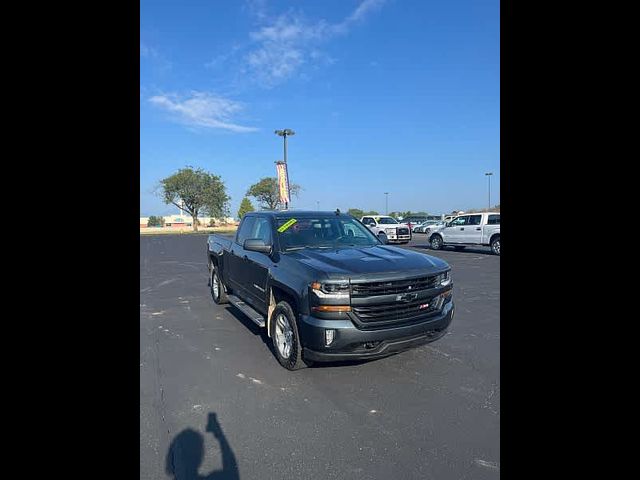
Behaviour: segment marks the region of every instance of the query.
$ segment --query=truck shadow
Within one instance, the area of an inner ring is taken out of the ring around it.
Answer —
[[[253,334],[260,337],[265,344],[271,349],[271,342],[267,335],[265,328],[261,328],[252,321],[243,313],[233,305],[229,304],[230,305],[226,305],[226,309],[229,313],[249,330]]]
[[[277,362],[272,341],[267,334],[266,329],[260,328],[240,311],[232,305],[228,305],[227,310],[237,321],[243,325],[253,334],[260,337],[262,341],[266,346],[274,357],[274,361]],[[320,363],[314,363],[310,365],[310,368],[321,368],[354,366],[359,365],[373,361],[374,360],[353,360],[351,361],[332,362]]]
[[[235,455],[229,444],[223,431],[219,424],[215,413],[211,412],[208,416],[206,431],[211,433],[219,443],[222,459],[223,468],[203,475],[198,473],[205,456],[204,437],[196,430],[189,428],[183,430],[174,437],[166,455],[165,471],[174,480],[239,480],[239,473]]]

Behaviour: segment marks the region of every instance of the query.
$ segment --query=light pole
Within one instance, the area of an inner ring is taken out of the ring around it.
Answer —
[[[287,136],[291,136],[296,135],[294,131],[290,129],[284,129],[282,130],[275,130],[275,134],[284,138],[284,164],[285,164],[287,179],[286,177],[287,183],[288,191],[287,193],[290,200],[290,192],[289,179],[287,161]],[[288,209],[288,204],[289,203],[285,202],[285,209]]]
[[[319,201],[315,202],[317,203],[317,209],[319,212],[319,206],[320,202]]]
[[[493,175],[493,172],[488,172],[484,175],[488,177],[488,196],[489,202],[488,209],[491,210],[491,199],[490,201],[491,190],[490,186],[491,184],[490,180],[492,175]]]
[[[384,192],[385,196],[385,215],[388,215],[388,198],[389,192]]]

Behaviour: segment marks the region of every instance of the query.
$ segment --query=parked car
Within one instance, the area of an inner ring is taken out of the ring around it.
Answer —
[[[419,252],[386,245],[364,225],[350,215],[337,212],[261,211],[248,213],[244,216],[234,239],[214,234],[207,238],[207,255],[211,293],[215,304],[231,303],[259,327],[264,328],[273,345],[274,354],[283,367],[293,371],[313,362],[379,358],[438,339],[445,335],[454,315],[450,266],[442,260]]]
[[[360,221],[370,229],[374,234],[380,238],[383,243],[398,243],[407,244],[411,239],[411,230],[406,226],[402,224],[392,217],[379,215],[377,216],[364,216]]]
[[[478,213],[459,215],[443,226],[429,231],[427,235],[427,239],[432,249],[438,250],[445,246],[450,245],[459,250],[461,250],[468,246],[489,246],[494,254],[500,255],[500,212],[485,212],[483,213]]]
[[[444,225],[445,224],[441,221],[437,220],[428,220],[418,225],[413,228],[413,233],[425,233],[427,228]]]
[[[411,216],[404,217],[400,220],[399,221],[407,226],[410,222],[413,226],[420,224],[428,220],[428,217],[423,215],[409,215]]]

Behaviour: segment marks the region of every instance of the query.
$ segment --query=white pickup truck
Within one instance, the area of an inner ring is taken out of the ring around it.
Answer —
[[[457,216],[440,228],[430,229],[427,235],[427,240],[433,250],[438,250],[445,246],[453,246],[456,250],[461,250],[468,246],[489,246],[494,254],[500,255],[500,212],[485,212],[483,213],[471,213]]]
[[[384,243],[398,243],[407,244],[411,239],[411,232],[407,225],[402,224],[392,217],[381,215],[363,216],[360,221],[365,225]]]

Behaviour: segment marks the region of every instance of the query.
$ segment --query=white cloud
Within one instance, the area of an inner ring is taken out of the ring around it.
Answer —
[[[346,22],[350,22],[349,23],[361,20],[367,15],[372,12],[380,8],[384,4],[386,0],[363,0],[352,14],[347,18]]]
[[[321,55],[317,47],[321,43],[329,41],[339,35],[347,34],[355,23],[361,21],[368,15],[381,7],[386,0],[363,0],[354,11],[341,22],[332,24],[322,20],[311,22],[307,20],[300,14],[288,12],[269,20],[265,11],[264,2],[259,2],[259,18],[264,24],[258,29],[250,33],[251,39],[257,44],[245,57],[245,61],[250,73],[265,86],[272,87],[292,76],[305,64],[317,64],[318,62],[333,63],[333,59],[325,55]]]
[[[145,60],[149,62],[157,68],[160,73],[166,72],[172,68],[172,63],[168,60],[156,49],[146,44],[141,42],[140,45],[140,58]]]
[[[251,127],[242,126],[232,122],[232,117],[244,108],[240,103],[204,92],[193,91],[188,98],[180,98],[177,94],[157,95],[150,98],[148,102],[172,114],[176,120],[187,125],[209,128],[226,130],[237,133],[252,132],[258,129]]]
[[[148,45],[141,42],[140,45],[140,56],[141,58],[152,59],[157,59],[161,58],[161,57],[158,51],[154,48]]]

